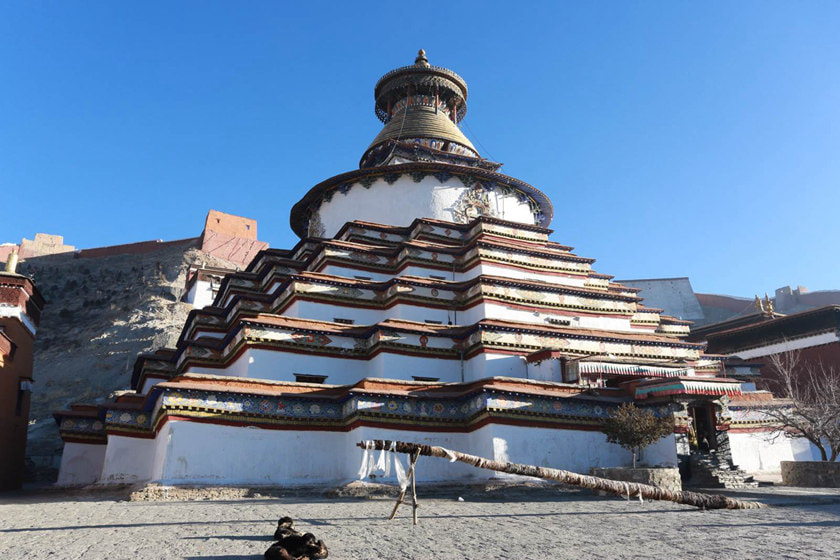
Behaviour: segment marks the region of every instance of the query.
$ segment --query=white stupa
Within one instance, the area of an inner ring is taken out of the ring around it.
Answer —
[[[386,125],[363,154],[359,169],[333,177],[313,187],[291,210],[291,224],[302,240],[290,250],[263,250],[244,271],[225,276],[211,305],[191,312],[176,347],[141,356],[135,365],[131,392],[101,405],[77,405],[55,414],[65,443],[59,484],[150,482],[189,484],[340,484],[355,479],[359,468],[358,440],[379,438],[432,443],[493,458],[577,470],[627,464],[630,453],[607,441],[598,428],[615,405],[633,400],[660,415],[677,414],[677,432],[644,452],[650,464],[674,465],[688,453],[688,425],[713,435],[721,430],[726,395],[738,395],[740,382],[717,378],[721,357],[703,355],[703,345],[684,341],[689,324],[642,305],[638,290],[618,284],[592,268],[594,260],[575,255],[569,247],[549,240],[552,205],[544,193],[522,181],[499,173],[500,165],[482,158],[457,126],[466,114],[467,85],[455,72],[430,65],[422,50],[413,65],[388,72],[375,86],[375,113]],[[492,475],[441,461],[423,466],[421,480],[467,480]]]

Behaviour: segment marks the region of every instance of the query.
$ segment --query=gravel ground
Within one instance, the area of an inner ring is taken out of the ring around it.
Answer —
[[[389,499],[326,499],[313,497],[251,498],[222,501],[176,501],[130,502],[111,494],[24,493],[0,495],[0,558],[103,559],[177,558],[196,559],[259,559],[270,544],[277,517],[290,515],[301,529],[313,532],[327,543],[331,559],[441,559],[688,558],[840,558],[840,491],[772,488],[737,495],[761,499],[774,507],[747,511],[703,511],[667,502],[638,502],[574,491],[547,493],[538,491],[467,495],[464,500],[424,497],[420,488],[420,526],[411,526],[411,508],[404,505],[395,521],[386,521],[394,501]]]

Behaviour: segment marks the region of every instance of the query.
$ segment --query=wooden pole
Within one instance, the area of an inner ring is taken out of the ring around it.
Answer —
[[[388,519],[393,520],[401,503],[402,503],[406,490],[401,489],[396,502],[392,511]]]
[[[394,507],[390,516],[389,515],[389,520],[393,520],[395,516],[399,507],[403,502],[407,490],[407,486],[405,489],[401,489]],[[412,458],[408,473],[407,475],[409,479],[413,480],[414,472],[416,463],[420,453],[418,450],[415,454],[412,450],[412,452],[406,452],[412,454]]]
[[[417,510],[419,506],[417,498],[416,487],[416,467],[412,471],[411,479],[412,495],[412,504],[413,524],[415,527],[418,523],[418,517]],[[415,466],[420,454],[418,449],[412,457],[412,466]]]
[[[720,495],[685,491],[672,491],[649,485],[630,482],[624,482],[583,475],[564,470],[513,463],[503,463],[486,459],[478,456],[447,450],[441,447],[396,441],[394,451],[396,452],[436,457],[456,460],[475,467],[518,475],[558,481],[568,484],[628,497],[641,496],[645,499],[670,501],[706,509],[755,509],[767,507],[764,503],[739,500]],[[391,450],[392,441],[388,440],[374,440],[371,448]],[[357,446],[365,448],[366,443],[362,442]],[[415,458],[410,469],[413,475]]]

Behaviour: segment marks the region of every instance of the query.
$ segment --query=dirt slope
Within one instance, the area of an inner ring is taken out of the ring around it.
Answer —
[[[71,254],[47,256],[29,259],[20,264],[19,272],[33,276],[47,301],[35,345],[34,378],[27,454],[31,480],[44,481],[54,480],[59,466],[62,444],[51,413],[75,402],[100,402],[119,390],[128,389],[134,361],[138,353],[175,344],[191,306],[180,301],[189,264],[235,268],[232,264],[204,253],[194,247],[194,240],[182,244],[169,245],[155,252],[136,255],[105,256],[97,258],[76,258]]]

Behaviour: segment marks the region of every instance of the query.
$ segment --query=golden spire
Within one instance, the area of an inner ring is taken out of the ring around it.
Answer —
[[[5,272],[15,274],[19,256],[17,250],[15,250],[8,255],[8,257],[5,268]]]
[[[415,60],[415,65],[421,66],[430,67],[430,64],[428,60],[424,49],[420,49],[417,56]]]
[[[754,303],[756,311],[760,313],[764,313],[765,310],[761,300],[759,296],[755,294],[755,298]]]

